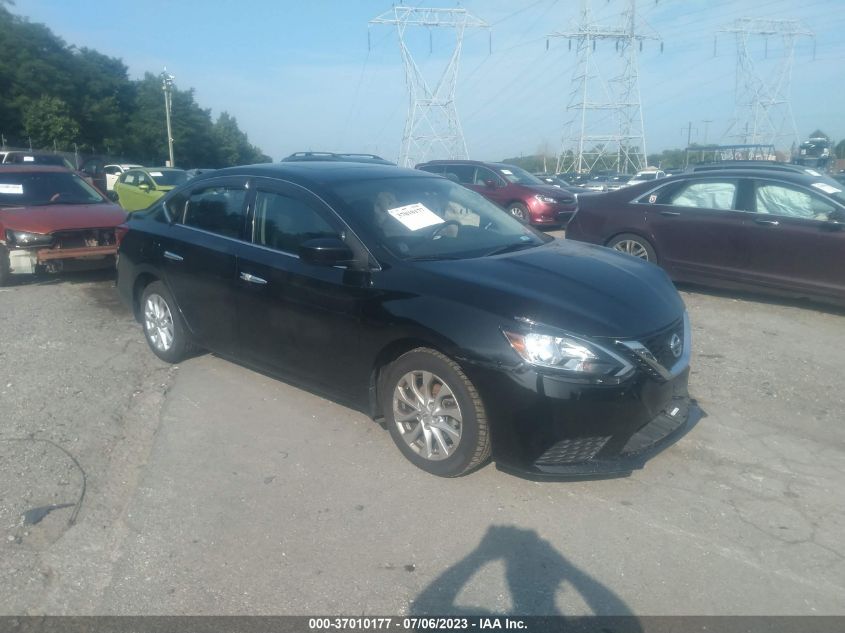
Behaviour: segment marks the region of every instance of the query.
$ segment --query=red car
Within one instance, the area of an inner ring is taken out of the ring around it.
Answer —
[[[45,165],[7,165],[0,168],[0,286],[8,284],[12,275],[43,271],[56,272],[72,262],[83,268],[113,266],[118,244],[117,227],[126,220],[126,212],[110,201],[75,173],[65,168]]]
[[[577,207],[575,195],[570,192],[546,183],[518,166],[500,163],[489,163],[467,160],[436,160],[417,165],[417,169],[444,176],[477,192],[506,210],[522,222],[542,226],[565,226],[573,215]]]

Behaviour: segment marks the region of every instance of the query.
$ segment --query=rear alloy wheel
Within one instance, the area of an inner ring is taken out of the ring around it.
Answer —
[[[530,216],[528,209],[524,204],[520,203],[514,203],[509,206],[508,211],[511,215],[523,223],[528,224]]]
[[[177,363],[181,361],[188,355],[192,348],[186,330],[171,294],[162,282],[157,281],[150,284],[144,289],[141,300],[142,322],[146,339],[152,351],[161,359],[170,363]]]
[[[490,457],[491,445],[485,410],[476,389],[457,364],[446,356],[432,349],[418,348],[403,355],[386,368],[381,391],[382,408],[393,440],[404,456],[421,469],[441,477],[456,477],[471,471]]]
[[[613,238],[607,245],[609,247],[621,252],[656,264],[657,259],[655,251],[652,245],[645,239],[637,235],[631,234],[622,234]]]

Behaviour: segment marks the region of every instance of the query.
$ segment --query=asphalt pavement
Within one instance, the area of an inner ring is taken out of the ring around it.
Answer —
[[[582,614],[845,614],[845,430],[842,426],[845,314],[815,306],[683,288],[694,328],[691,391],[706,415],[690,433],[630,477],[580,482],[531,482],[499,471],[491,464],[465,477],[446,481],[417,470],[401,456],[384,429],[360,413],[207,353],[171,368],[147,350],[139,327],[119,304],[110,276],[90,273],[29,281],[0,291],[0,558],[0,614],[398,614],[457,613]]]

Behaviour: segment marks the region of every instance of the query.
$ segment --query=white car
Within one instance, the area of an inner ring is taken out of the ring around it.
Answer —
[[[110,164],[104,166],[103,170],[105,174],[106,182],[106,191],[112,191],[119,176],[130,169],[142,167],[141,165],[133,164]]]
[[[629,186],[657,179],[667,176],[664,171],[652,168],[637,172],[625,185]]]

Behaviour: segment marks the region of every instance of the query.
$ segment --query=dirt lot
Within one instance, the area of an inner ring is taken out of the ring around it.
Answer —
[[[139,328],[119,303],[110,276],[88,272],[0,289],[0,596],[0,614],[425,613],[496,612],[584,614],[845,614],[845,466],[844,315],[815,307],[683,289],[695,329],[691,389],[707,416],[683,439],[629,478],[567,483],[536,483],[506,475],[491,465],[461,480],[438,480],[415,469],[400,456],[385,432],[363,415],[207,354],[170,368],[148,352]]]

